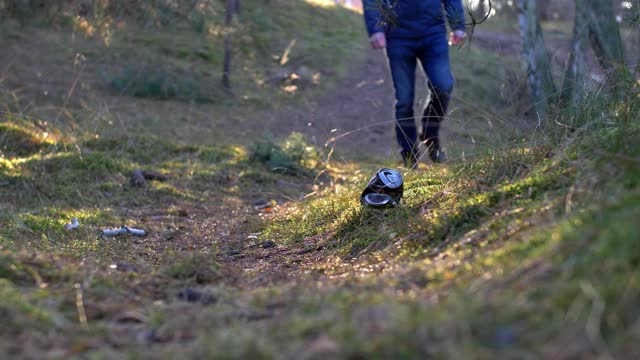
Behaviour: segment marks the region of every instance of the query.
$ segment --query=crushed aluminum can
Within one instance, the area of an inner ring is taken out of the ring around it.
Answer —
[[[388,168],[380,168],[371,179],[362,193],[360,197],[361,204],[367,206],[376,208],[391,207],[399,205],[403,196],[404,185],[404,181],[401,173],[396,170]]]
[[[65,224],[64,227],[65,230],[73,230],[79,228],[80,225],[78,219],[73,217],[71,223]]]
[[[125,225],[124,225],[119,228],[115,229],[106,229],[102,231],[102,234],[108,236],[116,236],[124,234],[130,234],[136,236],[145,236],[146,234],[147,233],[143,230],[139,229],[131,228]]]

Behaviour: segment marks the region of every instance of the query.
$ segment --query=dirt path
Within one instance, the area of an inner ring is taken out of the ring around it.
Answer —
[[[359,152],[368,152],[376,156],[389,156],[395,151],[394,144],[392,111],[393,97],[393,90],[385,56],[382,51],[367,50],[366,62],[361,66],[352,68],[347,77],[339,81],[333,89],[318,98],[294,107],[293,106],[277,111],[265,111],[259,117],[266,118],[272,133],[285,136],[292,131],[302,132],[319,145],[324,146],[327,140],[337,136],[343,136],[335,142],[337,150],[343,150],[348,153]]]

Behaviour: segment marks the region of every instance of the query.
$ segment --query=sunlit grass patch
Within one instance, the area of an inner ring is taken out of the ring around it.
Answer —
[[[101,152],[78,153],[74,152],[60,152],[51,154],[33,156],[19,163],[20,178],[16,180],[12,186],[16,188],[29,188],[33,190],[31,196],[27,197],[21,192],[3,194],[7,197],[19,201],[31,202],[44,201],[62,202],[80,204],[86,203],[87,199],[94,199],[100,192],[100,183],[117,180],[122,183],[126,182],[127,173],[133,168],[132,163],[125,163],[121,160]]]
[[[430,248],[446,239],[474,228],[484,219],[491,216],[496,209],[510,206],[513,202],[534,199],[550,190],[564,188],[571,176],[558,170],[549,170],[543,154],[524,150],[501,154],[490,154],[469,163],[464,163],[449,169],[443,168],[439,170],[416,172],[407,177],[403,205],[396,209],[377,211],[362,207],[358,198],[361,191],[354,182],[341,187],[339,193],[323,192],[321,196],[291,205],[271,223],[267,225],[263,236],[286,242],[299,242],[310,236],[323,235],[336,247],[348,250],[348,254],[355,255],[367,248],[371,251],[385,248],[394,239],[412,234],[413,243]],[[514,170],[513,163],[522,164],[521,170]]]
[[[194,199],[180,184],[198,173],[216,173],[218,168],[224,168],[236,166],[232,164],[220,165],[222,161],[233,162],[243,155],[241,151],[231,148],[203,148],[179,145],[151,136],[139,136],[121,139],[110,138],[90,140],[83,148],[78,147],[72,152],[56,152],[48,154],[37,154],[29,157],[7,161],[3,169],[3,177],[14,188],[33,188],[37,196],[23,200],[58,203],[67,205],[100,204],[109,204],[119,197],[128,196],[135,198],[145,194],[133,191],[128,184],[128,178],[133,170],[141,168],[168,176],[167,182],[150,181],[149,186],[153,194],[164,194],[177,198]],[[4,194],[15,202],[22,202],[23,192]]]
[[[268,135],[252,144],[250,148],[249,159],[264,164],[275,172],[289,173],[293,175],[299,174],[304,175],[311,175],[317,169],[320,164],[320,152],[316,147],[308,143],[302,134],[298,133],[292,133],[286,138],[280,141],[276,141],[272,136]]]
[[[53,138],[53,134],[41,131],[37,132],[33,129],[29,129],[25,127],[21,126],[14,122],[2,122],[0,125],[0,153],[3,157],[26,156],[46,149],[57,143]]]
[[[297,242],[302,240],[308,236],[312,236],[331,231],[336,229],[336,225],[344,221],[343,216],[347,217],[355,211],[357,212],[355,206],[359,204],[358,200],[353,198],[353,193],[348,189],[343,189],[341,195],[328,197],[320,196],[304,202],[290,205],[272,222],[267,225],[264,234],[265,238],[272,238],[278,241],[289,242]]]
[[[97,249],[99,245],[96,241],[101,230],[116,221],[114,214],[108,210],[97,208],[92,209],[44,207],[37,210],[23,211],[17,214],[13,220],[5,223],[5,235],[14,241],[14,245],[4,244],[10,248],[33,248],[45,251],[67,248],[64,252],[74,256],[82,256]],[[70,224],[75,217],[80,225],[77,229],[69,230],[64,226]],[[17,241],[21,238],[25,241]]]
[[[222,161],[229,160],[231,161],[241,159],[245,157],[246,153],[245,149],[235,146],[233,147],[200,147],[197,153],[199,160],[203,161],[207,163],[218,163]]]

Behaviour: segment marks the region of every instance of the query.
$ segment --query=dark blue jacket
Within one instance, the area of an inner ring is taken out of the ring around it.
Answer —
[[[445,12],[451,29],[456,30],[465,28],[462,0],[364,0],[363,5],[365,21],[369,35],[378,32],[384,32],[388,38],[417,38],[439,32],[446,32],[444,17]],[[386,7],[386,11],[381,10]]]

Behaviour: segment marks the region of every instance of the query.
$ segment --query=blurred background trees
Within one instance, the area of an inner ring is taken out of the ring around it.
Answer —
[[[550,106],[556,106],[558,100],[571,101],[578,99],[585,86],[593,86],[610,77],[625,64],[636,64],[640,53],[639,0],[492,0],[489,7],[489,0],[464,0],[466,6],[480,18],[486,13],[501,20],[490,25],[481,25],[478,29],[511,34],[520,33],[524,74],[532,107],[539,114],[544,114]],[[78,31],[109,43],[114,32],[126,21],[132,21],[146,28],[187,29],[203,34],[220,34],[219,66],[223,89],[230,90],[234,47],[244,47],[253,40],[256,47],[264,46],[265,33],[247,31],[239,35],[235,28],[239,26],[251,28],[233,21],[240,8],[240,0],[187,0],[183,1],[165,0],[67,0],[0,0],[0,18],[12,18],[21,22],[34,21],[60,27],[71,26]],[[355,8],[362,6],[358,0],[335,0],[336,3]],[[271,7],[269,0],[251,5],[258,9]],[[269,19],[253,18],[248,21],[268,25]],[[295,39],[281,39],[283,49]],[[231,37],[237,38],[233,47]],[[267,77],[280,75],[275,72]]]

